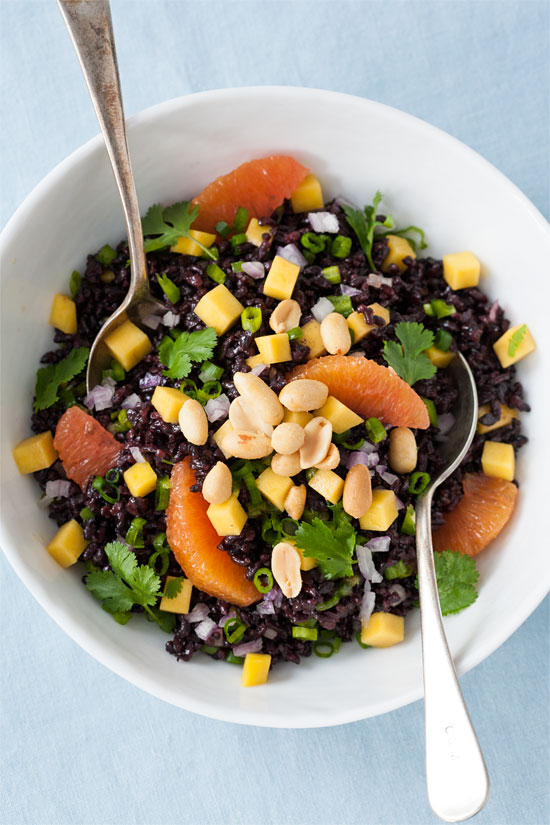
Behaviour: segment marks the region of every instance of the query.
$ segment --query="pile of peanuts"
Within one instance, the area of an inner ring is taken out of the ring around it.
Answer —
[[[330,312],[322,321],[320,327],[320,334],[325,348],[328,353],[342,355],[348,353],[352,344],[350,331],[344,316],[336,312]],[[301,309],[299,303],[292,299],[285,299],[280,302],[270,316],[269,323],[275,333],[288,332],[299,325],[301,317]]]

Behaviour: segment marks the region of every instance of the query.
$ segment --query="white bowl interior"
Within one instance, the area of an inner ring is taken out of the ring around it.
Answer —
[[[547,549],[536,533],[546,508],[545,407],[548,391],[543,376],[550,344],[547,319],[550,240],[546,222],[515,186],[473,151],[428,124],[382,105],[337,93],[276,87],[229,90],[204,93],[161,104],[129,120],[128,134],[142,213],[152,202],[170,203],[195,194],[209,181],[248,159],[272,153],[290,153],[320,176],[327,196],[343,195],[358,204],[369,202],[377,188],[385,193],[384,205],[404,225],[414,223],[426,229],[431,255],[471,248],[483,262],[483,287],[505,307],[513,322],[528,322],[540,348],[518,370],[534,412],[524,419],[530,442],[521,453],[517,476],[521,486],[518,509],[509,527],[479,560],[481,579],[479,601],[464,613],[444,620],[450,644],[460,673],[477,664],[505,640],[534,609],[548,589]],[[84,268],[86,254],[125,235],[120,205],[103,143],[98,137],[69,157],[42,182],[20,208],[2,235],[2,360],[1,495],[3,506],[0,541],[14,568],[45,609],[68,634],[105,665],[147,691],[178,706],[219,719],[262,725],[300,727],[338,724],[391,710],[421,696],[421,657],[418,615],[408,617],[406,643],[391,649],[362,651],[353,643],[329,660],[306,659],[299,668],[284,664],[273,671],[266,687],[240,689],[240,670],[198,656],[189,664],[178,663],[162,649],[167,637],[143,621],[119,627],[79,584],[80,570],[60,568],[43,549],[56,527],[36,504],[40,491],[32,478],[19,476],[11,456],[12,445],[27,436],[35,373],[40,355],[52,346],[48,315],[53,292],[66,291],[71,270]]]

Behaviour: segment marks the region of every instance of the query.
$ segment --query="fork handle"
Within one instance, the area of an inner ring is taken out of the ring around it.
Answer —
[[[58,0],[58,4],[76,50],[105,141],[122,203],[126,223],[131,265],[131,282],[128,297],[149,297],[146,261],[139,209],[128,149],[109,0]]]
[[[421,619],[425,708],[426,760],[427,790],[430,804],[437,816],[446,821],[455,822],[470,818],[484,806],[489,796],[489,780],[481,749],[467,710],[447,643],[442,621],[434,565],[431,531],[431,508],[433,487],[418,502],[416,510],[416,538]]]

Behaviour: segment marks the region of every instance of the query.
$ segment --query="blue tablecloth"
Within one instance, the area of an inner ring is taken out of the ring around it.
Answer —
[[[176,709],[149,697],[100,666],[64,635],[35,602],[2,558],[2,747],[0,824],[5,825],[174,825],[181,822],[200,825],[376,825],[415,825],[436,822],[426,802],[423,760],[423,706],[419,702],[388,715],[333,729],[297,731],[254,729],[211,721]],[[254,84],[289,84],[323,87],[362,95],[399,107],[440,126],[482,153],[522,188],[544,214],[549,215],[549,2],[381,2],[333,0],[212,0],[189,2],[113,0],[113,14],[127,115],[168,98],[203,89]],[[4,0],[1,5],[2,116],[5,137],[2,161],[2,224],[32,188],[59,160],[99,131],[79,67],[54,1]],[[482,825],[542,825],[548,821],[548,599],[505,645],[461,681],[485,753],[492,782],[492,799],[476,820]]]

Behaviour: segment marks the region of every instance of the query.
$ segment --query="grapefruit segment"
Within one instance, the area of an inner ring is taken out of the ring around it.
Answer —
[[[222,220],[232,225],[238,206],[248,209],[250,217],[260,218],[268,216],[287,198],[296,190],[309,171],[292,157],[281,155],[273,155],[246,162],[227,174],[221,176],[208,185],[193,201],[199,208],[199,214],[192,228],[210,232],[215,231],[216,223]]]
[[[297,367],[291,374],[291,379],[306,378],[318,380],[327,385],[329,393],[360,415],[379,418],[383,422],[395,426],[425,429],[429,427],[430,422],[426,406],[418,394],[392,370],[360,355],[330,355],[317,358]]]
[[[482,473],[472,473],[464,475],[463,484],[464,495],[455,508],[445,516],[444,524],[436,528],[432,534],[434,549],[440,552],[448,549],[472,556],[476,555],[495,539],[507,523],[515,508],[518,489],[513,483],[502,479],[486,476]]]
[[[121,444],[95,419],[76,406],[71,406],[60,418],[57,425],[54,441],[54,447],[58,452],[66,474],[68,478],[73,480],[84,490],[88,481],[91,476],[99,475],[104,476],[107,471],[115,465],[122,448]]]
[[[196,483],[195,475],[190,466],[190,460],[187,458],[173,467],[171,475],[171,488],[169,505],[166,512],[167,540],[177,560],[185,574],[195,587],[213,596],[239,606],[247,606],[260,599],[261,595],[253,584],[245,578],[245,568],[235,563],[226,552],[217,548],[222,539],[216,533],[206,513],[209,505],[200,493],[192,493],[190,487]]]

